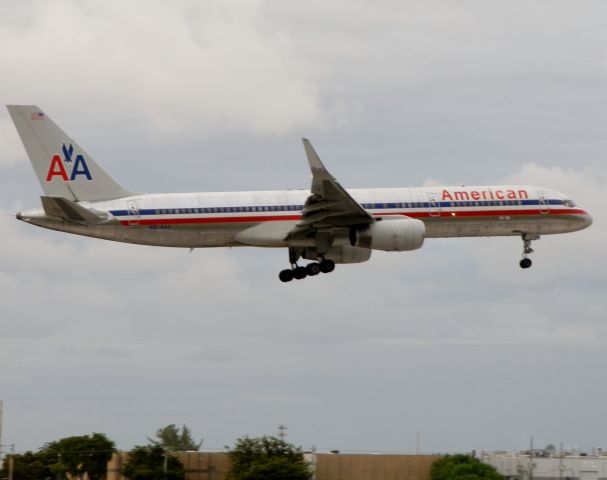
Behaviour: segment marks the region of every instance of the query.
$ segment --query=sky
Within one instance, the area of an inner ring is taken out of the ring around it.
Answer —
[[[327,166],[345,188],[514,183],[537,185],[565,192],[594,217],[593,227],[580,232],[544,237],[534,244],[533,269],[519,269],[522,244],[519,238],[431,239],[418,251],[399,253],[374,252],[368,263],[338,266],[334,273],[287,284],[278,282],[277,272],[288,265],[286,250],[245,248],[182,250],[120,244],[48,231],[17,221],[9,214],[39,206],[40,188],[6,110],[0,111],[0,399],[4,401],[3,442],[22,452],[66,436],[104,432],[123,450],[145,442],[166,424],[187,425],[206,450],[219,451],[243,435],[277,434],[279,424],[287,425],[287,440],[308,449],[365,452],[415,452],[418,434],[422,453],[525,449],[533,435],[536,447],[553,443],[581,449],[606,448],[607,290],[607,131],[607,3],[600,1],[414,1],[136,0],[99,2],[91,0],[6,0],[0,3],[0,99],[3,104],[37,104],[128,189],[143,192],[268,190],[309,187],[309,173],[300,138],[309,137]]]

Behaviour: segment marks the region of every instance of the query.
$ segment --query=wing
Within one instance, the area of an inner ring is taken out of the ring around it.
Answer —
[[[299,223],[291,229],[287,236],[289,240],[308,237],[323,232],[331,232],[337,229],[367,225],[373,222],[373,218],[350,195],[326,169],[309,141],[304,138],[303,142],[312,175],[311,193],[305,203],[302,213],[302,217]]]

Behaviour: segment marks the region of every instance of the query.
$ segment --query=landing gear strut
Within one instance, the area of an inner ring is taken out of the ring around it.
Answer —
[[[538,235],[526,234],[522,234],[521,239],[522,237],[523,243],[523,257],[519,263],[521,268],[526,269],[532,266],[532,260],[527,256],[535,251],[531,247],[531,243],[533,240],[537,240],[541,237]]]
[[[294,279],[300,280],[305,278],[308,276],[315,276],[321,273],[331,273],[335,268],[335,262],[329,259],[322,257],[320,262],[314,262],[310,263],[305,266],[299,266],[297,262],[301,256],[301,252],[294,248],[289,248],[289,258],[291,265],[291,269],[282,270],[279,274],[279,279],[283,282],[288,282]]]

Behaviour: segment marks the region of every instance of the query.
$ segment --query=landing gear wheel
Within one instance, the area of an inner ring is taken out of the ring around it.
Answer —
[[[324,273],[328,273],[332,272],[335,268],[335,262],[331,260],[327,259],[325,259],[320,262],[319,267],[320,265],[320,271]]]
[[[291,281],[294,277],[293,270],[288,269],[286,270],[282,270],[279,274],[279,279],[283,282],[287,282]]]
[[[314,262],[309,264],[306,267],[306,271],[308,276],[313,276],[317,275],[321,272],[321,268],[319,263]]]
[[[300,280],[306,277],[307,275],[306,267],[300,266],[293,268],[293,275],[295,279]]]
[[[523,233],[521,237],[523,241],[523,257],[519,264],[521,268],[526,269],[532,266],[532,260],[526,256],[530,254],[534,251],[531,246],[531,242],[540,238],[540,236],[536,234]]]
[[[532,266],[532,260],[528,258],[523,258],[520,262],[519,264],[521,268],[526,269]]]

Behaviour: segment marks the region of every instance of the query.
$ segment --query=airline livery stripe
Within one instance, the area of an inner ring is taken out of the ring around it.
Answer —
[[[547,208],[551,205],[563,205],[563,200],[549,200],[544,201],[534,200],[515,200],[473,201],[402,202],[361,203],[362,207],[368,210],[401,209],[405,208],[413,210],[447,208],[476,208],[530,206],[534,205]],[[261,206],[252,206],[211,207],[199,208],[164,208],[152,209],[146,208],[137,210],[138,216],[209,214],[242,213],[259,213],[293,211],[301,212],[303,205],[269,205]],[[111,210],[111,214],[117,217],[130,215],[129,210]]]
[[[131,218],[130,220],[119,220],[122,225],[133,225],[135,221],[137,225],[158,225],[203,224],[244,223],[255,223],[273,221],[295,221],[301,219],[301,215],[265,215],[261,216],[246,216],[210,217],[168,218],[146,219]],[[586,215],[587,213],[583,210],[564,209],[560,210],[553,209],[545,212],[541,210],[532,209],[534,210],[513,210],[503,211],[497,210],[485,211],[448,212],[442,211],[430,217],[430,212],[407,212],[409,213],[398,212],[386,214],[375,214],[375,216],[389,215],[393,216],[400,215],[415,218],[437,218],[442,217],[455,219],[459,217],[497,217],[518,216],[577,215]]]

